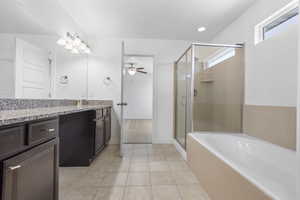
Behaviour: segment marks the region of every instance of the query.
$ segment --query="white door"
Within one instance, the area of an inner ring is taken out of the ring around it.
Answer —
[[[49,52],[46,50],[41,48],[22,40],[17,38],[16,41],[16,47],[15,70],[15,98],[25,98],[42,99],[51,97],[51,62],[49,58]]]
[[[120,114],[121,128],[120,145],[120,152],[122,157],[126,152],[126,148],[125,141],[126,140],[125,136],[124,121],[123,115],[124,111],[124,106],[126,106],[126,103],[122,102],[124,101],[124,75],[125,65],[124,60],[125,50],[125,46],[124,42],[122,42],[121,53],[121,102],[117,105],[121,107],[120,110],[121,111]]]

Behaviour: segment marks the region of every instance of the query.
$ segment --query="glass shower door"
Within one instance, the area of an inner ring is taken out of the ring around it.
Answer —
[[[178,143],[184,148],[186,147],[186,135],[189,130],[191,120],[190,119],[190,108],[191,102],[190,104],[191,94],[191,74],[192,70],[191,55],[190,49],[175,65],[175,137]]]

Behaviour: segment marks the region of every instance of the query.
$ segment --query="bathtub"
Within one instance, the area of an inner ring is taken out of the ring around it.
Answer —
[[[243,134],[231,134],[202,132],[200,133],[191,133],[188,137],[187,151],[188,163],[198,177],[201,183],[213,200],[223,200],[228,199],[232,200],[240,198],[247,199],[249,195],[253,195],[250,199],[296,200],[296,152],[272,144]],[[237,197],[234,196],[236,193]]]

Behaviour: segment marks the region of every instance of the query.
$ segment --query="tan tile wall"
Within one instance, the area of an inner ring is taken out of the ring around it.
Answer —
[[[296,148],[296,107],[290,107],[268,106],[248,105],[244,105],[244,110],[243,125],[244,133],[270,142],[279,145],[283,147],[288,148],[295,150]]]
[[[195,78],[195,87],[199,94],[194,99],[194,130],[199,131],[210,131],[233,132],[241,133],[242,129],[242,112],[244,100],[244,49],[236,49],[236,56],[233,57],[203,72],[202,62],[198,62],[196,66],[197,70]]]

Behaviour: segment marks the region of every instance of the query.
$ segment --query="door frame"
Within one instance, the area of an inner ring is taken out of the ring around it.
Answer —
[[[157,102],[156,87],[155,83],[157,82],[157,72],[156,68],[155,55],[147,54],[127,54],[125,51],[125,43],[123,40],[122,45],[122,56],[121,61],[122,65],[121,70],[121,102],[124,102],[124,85],[125,61],[124,57],[145,57],[152,58],[153,60],[153,68],[152,87],[152,126],[151,141],[153,144],[154,134],[152,133],[157,132],[157,127]],[[123,114],[124,114],[124,106],[121,106],[121,142],[120,140],[121,146],[121,156],[123,153],[123,144],[126,144],[126,133],[124,129],[124,124],[125,126]]]

